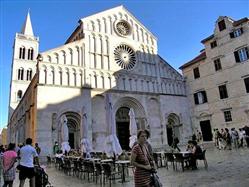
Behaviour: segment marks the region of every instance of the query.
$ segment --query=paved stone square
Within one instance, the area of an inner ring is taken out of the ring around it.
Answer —
[[[185,170],[183,173],[180,166],[178,166],[178,171],[174,171],[171,165],[168,170],[165,168],[159,168],[158,173],[162,182],[164,187],[204,187],[208,186],[227,187],[249,187],[249,149],[246,148],[237,150],[218,150],[214,148],[208,148],[207,151],[206,156],[208,163],[208,170],[205,170],[203,161],[198,161],[198,170]],[[46,170],[49,175],[49,181],[56,187],[93,187],[101,185],[92,182],[88,183],[86,179],[82,180],[72,176],[65,175],[62,171],[58,171],[52,166]],[[114,187],[127,187],[134,186],[133,178],[129,177],[130,182],[122,183],[117,182],[111,185]],[[17,176],[14,186],[18,186],[19,181]],[[28,187],[28,181],[26,181],[25,187]],[[104,185],[108,187],[108,184]]]

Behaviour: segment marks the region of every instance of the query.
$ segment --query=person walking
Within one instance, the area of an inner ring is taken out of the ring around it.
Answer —
[[[35,187],[35,179],[34,162],[39,165],[38,155],[34,147],[32,147],[32,140],[31,138],[27,138],[26,141],[26,145],[21,148],[20,151],[20,160],[19,171],[20,169],[19,176],[20,183],[19,187],[24,187],[26,177],[27,178],[29,178],[30,187]]]
[[[131,164],[135,167],[134,178],[135,183],[135,187],[150,187],[152,186],[151,181],[151,176],[150,178],[151,172],[151,171],[153,168],[153,161],[148,150],[147,145],[146,147],[147,134],[144,130],[140,130],[137,135],[137,144],[133,146],[131,153]]]
[[[60,148],[57,141],[55,141],[55,143],[53,147],[53,153],[55,156],[58,152],[59,150],[60,152]]]
[[[41,149],[38,144],[39,143],[35,143],[35,149],[38,155],[40,155]]]
[[[8,147],[7,151],[4,152],[3,157],[3,175],[4,183],[3,187],[11,187],[13,186],[13,182],[15,178],[15,174],[16,172],[14,164],[15,164],[17,157],[17,153],[15,151],[15,144],[11,143],[10,143]]]

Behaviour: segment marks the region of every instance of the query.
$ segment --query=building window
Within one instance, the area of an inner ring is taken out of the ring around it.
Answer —
[[[194,93],[194,100],[196,105],[201,104],[208,102],[207,99],[206,92],[204,91],[200,91],[196,93]]]
[[[226,29],[226,27],[225,20],[222,20],[218,22],[219,30],[222,31]]]
[[[23,77],[24,73],[24,69],[23,68],[19,68],[21,69],[18,69],[18,80],[23,80],[24,76]]]
[[[243,28],[238,28],[240,29],[237,29],[230,33],[230,38],[235,38],[241,36],[243,32]]]
[[[222,85],[220,86],[219,87],[220,99],[224,99],[229,97],[228,96],[226,85]]]
[[[25,59],[25,47],[20,47],[19,52],[19,59]]]
[[[249,48],[246,47],[242,48],[234,52],[235,59],[237,63],[242,62],[248,60],[249,56],[248,49]]]
[[[200,77],[199,68],[198,67],[193,69],[194,77],[196,79]]]
[[[26,73],[26,79],[27,81],[31,80],[32,76],[32,70],[30,69],[28,69]]]
[[[215,48],[217,46],[217,42],[215,41],[214,41],[210,43],[211,48]]]
[[[22,97],[22,91],[20,90],[18,90],[17,95],[17,100],[20,101]]]
[[[249,77],[247,78],[245,78],[244,81],[246,89],[246,92],[249,93]]]
[[[232,117],[231,112],[230,110],[226,110],[225,112],[224,110],[224,116],[225,122],[229,122],[232,121]]]
[[[215,60],[214,61],[215,70],[217,71],[222,69],[221,63],[219,58]]]
[[[62,71],[59,71],[59,73],[60,85],[64,84],[63,83],[62,80],[63,82],[62,77]]]
[[[33,50],[34,52],[33,48],[29,48],[31,49],[28,49],[28,60],[33,60]]]

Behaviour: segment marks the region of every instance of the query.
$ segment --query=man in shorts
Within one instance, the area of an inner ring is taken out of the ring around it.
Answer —
[[[28,178],[30,183],[30,187],[35,187],[35,179],[34,162],[37,164],[38,164],[38,155],[34,147],[32,147],[32,140],[31,138],[27,138],[26,141],[26,145],[21,148],[20,151],[20,162],[19,171],[20,169],[19,176],[20,183],[19,187],[24,187],[26,177],[27,178]]]

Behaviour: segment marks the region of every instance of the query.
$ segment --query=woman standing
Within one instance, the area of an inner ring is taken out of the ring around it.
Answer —
[[[15,169],[14,165],[16,161],[17,157],[17,153],[14,151],[15,147],[15,144],[11,143],[10,143],[6,152],[4,152],[3,157],[3,173],[4,183],[3,187],[7,187],[7,186],[11,187],[13,186],[13,182],[15,178]]]
[[[153,162],[146,145],[147,135],[145,131],[141,130],[142,131],[139,131],[137,135],[138,143],[132,148],[131,157],[131,163],[135,168],[134,177],[135,183],[135,187],[151,187],[151,180],[150,176],[153,165]]]

